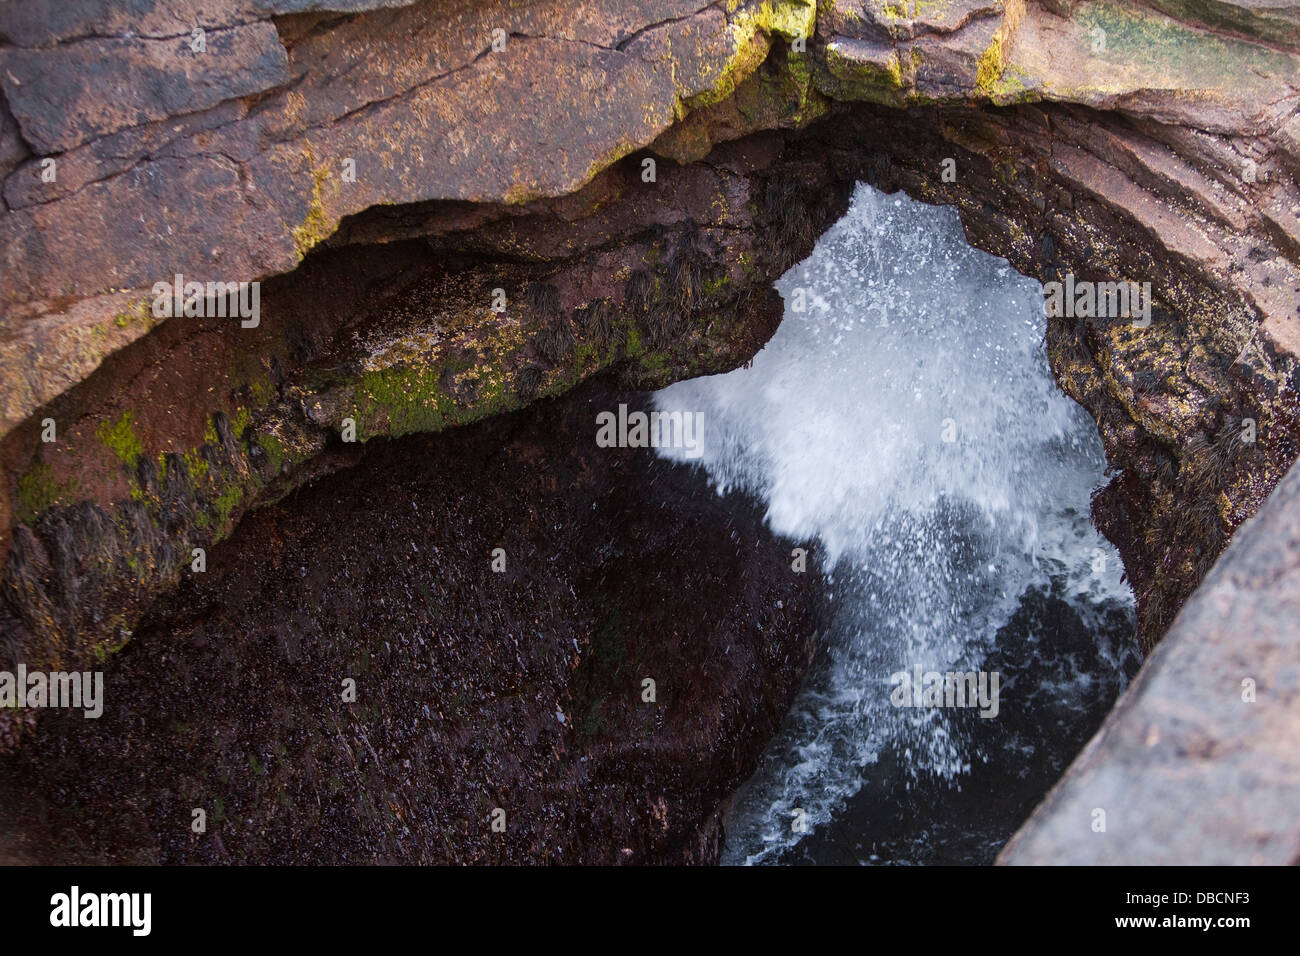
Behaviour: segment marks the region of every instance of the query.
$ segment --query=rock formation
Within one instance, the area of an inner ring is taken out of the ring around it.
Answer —
[[[148,614],[128,646],[104,665],[109,702],[98,720],[74,711],[49,712],[16,755],[0,756],[0,862],[299,863],[710,862],[717,858],[727,797],[747,776],[786,710],[814,648],[821,587],[816,568],[792,574],[789,544],[775,541],[753,503],[711,493],[703,477],[629,448],[600,449],[590,440],[595,410],[645,400],[588,382],[568,396],[444,435],[377,441],[362,462],[248,517],[206,568]],[[194,809],[205,811],[206,833],[193,832]]]
[[[767,339],[781,312],[770,281],[806,254],[858,179],[959,208],[971,242],[1044,279],[1150,282],[1155,306],[1149,327],[1109,315],[1052,316],[1047,345],[1060,384],[1095,416],[1116,476],[1093,504],[1098,525],[1119,545],[1139,602],[1139,637],[1153,646],[1242,522],[1255,512],[1297,455],[1300,385],[1300,7],[1272,0],[858,0],[636,0],[554,0],[525,6],[472,0],[194,0],[121,8],[99,0],[37,0],[0,5],[0,161],[4,276],[0,325],[0,553],[4,556],[0,656],[49,668],[81,665],[122,648],[153,601],[186,578],[191,553],[226,539],[248,512],[355,458],[359,442],[464,424],[562,393],[600,372],[631,388],[739,366]],[[155,312],[155,283],[262,281],[258,324]]]

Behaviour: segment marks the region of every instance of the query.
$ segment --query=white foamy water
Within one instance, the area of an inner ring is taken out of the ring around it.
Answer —
[[[1060,392],[1047,368],[1042,288],[1001,260],[969,247],[955,212],[858,186],[849,213],[819,241],[811,257],[776,283],[787,304],[782,326],[748,369],[680,383],[656,394],[658,408],[704,413],[703,465],[720,492],[739,488],[764,503],[773,530],[796,541],[812,540],[830,574],[834,596],[826,662],[814,670],[757,774],[739,794],[727,838],[727,862],[762,862],[802,838],[790,826],[794,807],[805,811],[810,829],[832,825],[837,809],[862,786],[862,770],[887,742],[904,748],[909,772],[955,776],[968,771],[972,755],[943,710],[893,709],[889,676],[897,671],[975,669],[1029,587],[1051,585],[1088,618],[1090,611],[1131,602],[1117,555],[1087,522],[1090,494],[1101,482],[1105,458],[1088,415]],[[800,288],[807,309],[796,312]],[[660,452],[685,461],[679,449]]]

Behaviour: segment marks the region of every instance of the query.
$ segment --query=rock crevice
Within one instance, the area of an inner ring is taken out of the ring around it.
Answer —
[[[1095,418],[1116,476],[1093,503],[1096,521],[1119,546],[1139,601],[1139,637],[1152,647],[1240,525],[1258,509],[1300,449],[1300,24],[1295,7],[1255,2],[796,2],[508,3],[230,0],[206,27],[213,61],[199,73],[183,25],[201,22],[196,5],[151,9],[129,24],[112,4],[7,4],[0,15],[3,317],[0,321],[0,543],[7,653],[49,667],[79,665],[119,650],[154,600],[182,582],[192,548],[216,546],[249,511],[360,457],[361,442],[476,422],[605,375],[636,389],[742,365],[781,319],[772,280],[809,251],[859,180],[959,208],[970,241],[1044,281],[1151,283],[1151,323],[1097,313],[1049,318],[1047,348],[1058,380]],[[257,327],[214,318],[154,316],[151,284],[179,273],[195,281],[264,282]],[[343,441],[344,420],[362,441]]]

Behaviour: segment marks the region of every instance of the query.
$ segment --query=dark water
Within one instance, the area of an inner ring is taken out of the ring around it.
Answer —
[[[979,664],[982,670],[1003,674],[999,717],[982,719],[972,710],[963,711],[953,732],[964,737],[971,757],[969,770],[950,776],[928,772],[914,774],[903,744],[891,741],[861,772],[860,788],[838,808],[830,822],[767,861],[786,864],[988,864],[1099,726],[1124,685],[1135,675],[1140,659],[1132,640],[1132,616],[1119,607],[1099,619],[1084,620],[1056,588],[1034,588],[1027,592],[1013,616],[999,632],[996,649]]]

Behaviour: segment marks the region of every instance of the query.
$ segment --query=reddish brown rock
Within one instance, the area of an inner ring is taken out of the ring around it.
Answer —
[[[0,862],[87,863],[708,863],[719,853],[721,811],[784,714],[815,645],[820,578],[790,570],[790,543],[774,539],[753,503],[715,494],[699,471],[657,460],[649,450],[595,447],[597,411],[646,407],[644,396],[590,383],[557,400],[439,436],[417,436],[370,449],[363,461],[254,516],[139,631],[131,646],[107,667],[104,716],[50,715],[22,753],[0,758]],[[207,833],[192,832],[194,807],[206,810]],[[355,702],[342,701],[344,680],[355,681]],[[493,572],[493,549],[503,548],[501,571]],[[499,807],[504,830],[490,827]]]
[[[770,279],[807,252],[857,178],[959,208],[971,240],[1033,276],[1152,282],[1156,305],[1149,328],[1103,318],[1049,322],[1048,349],[1060,383],[1094,415],[1117,477],[1095,500],[1094,517],[1120,548],[1139,601],[1141,639],[1153,646],[1237,529],[1260,505],[1297,455],[1300,328],[1300,73],[1290,6],[1260,2],[1028,3],[589,2],[509,3],[235,0],[144,9],[133,29],[112,3],[6,5],[0,20],[0,87],[0,158],[5,206],[0,215],[0,466],[0,529],[8,645],[35,661],[77,661],[119,647],[149,603],[176,583],[186,549],[220,542],[246,512],[337,466],[337,428],[352,417],[366,438],[446,428],[559,394],[605,368],[642,387],[743,363],[776,323]],[[261,328],[150,316],[150,285],[180,272],[190,278],[266,281]],[[126,67],[177,42],[176,16],[256,41],[229,51],[248,68],[192,77],[183,58],[151,74]],[[109,58],[81,72],[121,78],[103,90],[68,79],[92,50]],[[42,419],[59,424],[59,443],[39,443]],[[488,306],[499,287],[511,303],[502,313]],[[941,177],[942,160],[955,160],[955,182]]]
[[[467,237],[462,205],[432,204],[355,220],[348,238],[378,237],[385,242],[320,251],[291,275],[264,285],[259,326],[243,330],[236,319],[177,318],[151,329],[149,313],[128,313],[117,334],[143,336],[62,398],[51,412],[60,440],[49,445],[22,431],[11,434],[5,458],[31,462],[19,482],[13,517],[20,521],[3,575],[4,594],[21,626],[13,644],[19,659],[48,666],[100,656],[123,642],[156,595],[179,581],[192,549],[221,541],[250,509],[339,464],[330,454],[349,419],[359,440],[462,425],[565,390],[600,371],[611,370],[628,386],[659,387],[684,375],[728,370],[746,362],[774,330],[781,314],[778,295],[750,286],[757,276],[776,277],[810,249],[816,233],[844,209],[849,184],[833,182],[827,163],[801,149],[784,150],[778,138],[761,135],[716,150],[710,164],[676,169],[665,160],[659,183],[644,183],[635,160],[607,170],[583,192],[559,201],[481,209]],[[786,223],[788,202],[798,202],[803,215],[793,232]]]
[[[23,136],[35,152],[46,155],[61,152],[95,138],[143,123],[196,112],[230,99],[257,94],[288,82],[286,53],[273,26],[264,22],[204,31],[193,39],[188,32],[173,38],[87,39],[62,44],[50,49],[3,48],[0,52],[0,84]]]

